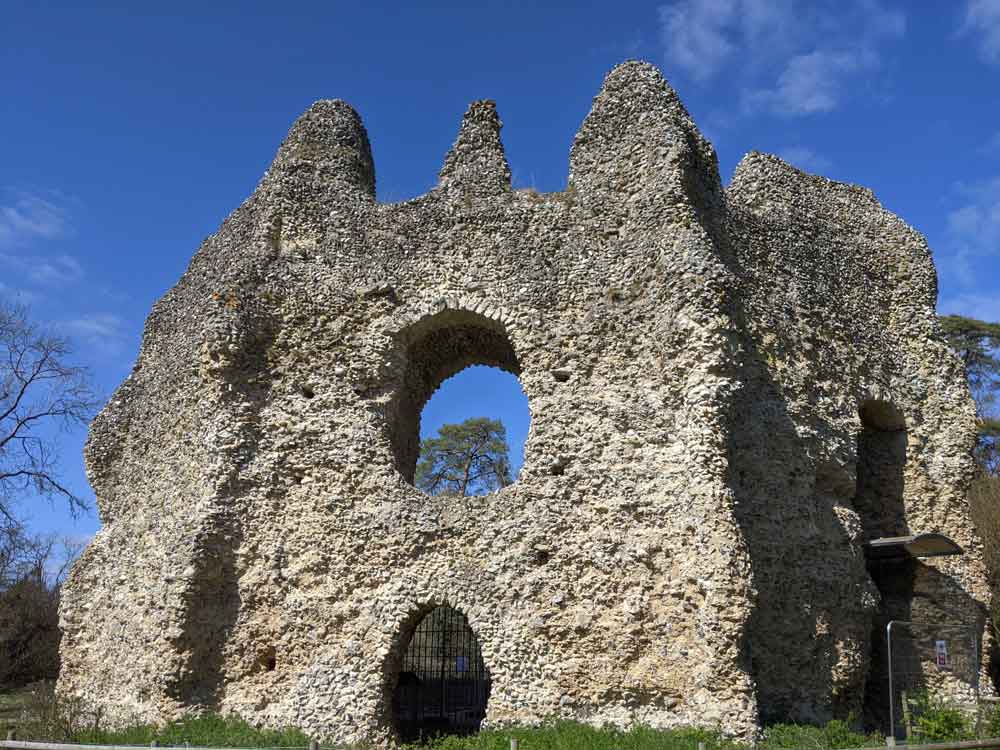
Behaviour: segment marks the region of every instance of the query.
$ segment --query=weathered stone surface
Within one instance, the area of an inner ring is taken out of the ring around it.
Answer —
[[[598,723],[713,724],[744,734],[770,716],[821,719],[861,710],[880,596],[861,552],[865,539],[910,531],[945,532],[968,550],[966,556],[917,564],[911,589],[885,597],[892,605],[935,607],[982,628],[986,592],[979,545],[966,512],[975,416],[960,363],[942,342],[935,315],[936,275],[924,240],[859,188],[803,174],[773,157],[751,153],[723,191],[714,153],[654,66],[630,61],[611,71],[573,145],[568,189],[555,195],[512,190],[493,103],[473,103],[434,191],[403,204],[377,204],[370,146],[357,114],[341,101],[317,102],[297,121],[257,190],[201,247],[180,282],[153,307],[135,369],[93,425],[85,456],[105,526],[75,566],[63,596],[63,691],[100,704],[112,720],[163,720],[206,705],[343,741],[390,738],[390,698],[409,631],[429,606],[445,602],[463,611],[477,634],[493,681],[488,723],[564,716]],[[420,409],[444,378],[475,362],[518,374],[533,420],[519,482],[491,496],[459,500],[428,497],[412,487]]]

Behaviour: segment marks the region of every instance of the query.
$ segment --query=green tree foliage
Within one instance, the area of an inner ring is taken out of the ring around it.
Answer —
[[[446,424],[440,428],[437,437],[424,439],[421,443],[414,484],[428,494],[461,496],[483,494],[508,486],[512,481],[505,426],[500,421],[483,417],[469,418],[460,424]]]
[[[971,391],[976,401],[980,425],[977,459],[987,473],[995,475],[1000,473],[1000,416],[998,412],[1000,401],[1000,323],[993,323],[951,314],[940,319],[947,341],[957,352],[964,363]]]
[[[979,420],[979,439],[976,451],[976,458],[982,470],[981,475],[974,481],[969,494],[970,514],[984,543],[983,550],[992,597],[991,616],[995,632],[1000,636],[1000,509],[1000,418],[998,414],[1000,394],[1000,324],[953,315],[940,318],[945,336],[964,362],[971,391],[976,401]],[[989,666],[994,683],[1000,684],[1000,664],[995,658]],[[926,728],[928,736],[934,736],[938,729],[937,725]],[[941,720],[947,724],[948,715]]]

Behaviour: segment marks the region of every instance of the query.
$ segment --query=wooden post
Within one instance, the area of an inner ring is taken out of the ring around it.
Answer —
[[[518,750],[518,741],[515,737],[510,740],[510,750]]]
[[[901,692],[901,700],[905,738],[908,743],[911,736],[911,717],[907,691],[903,690]]]
[[[315,740],[310,740],[309,746],[309,750],[319,750],[319,742]]]

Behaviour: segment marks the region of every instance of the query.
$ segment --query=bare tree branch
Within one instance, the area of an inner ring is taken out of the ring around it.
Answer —
[[[55,434],[59,430],[87,424],[96,409],[97,401],[86,369],[68,364],[71,349],[65,339],[46,332],[30,321],[24,306],[0,302],[0,516],[9,524],[15,521],[14,507],[22,501],[43,497],[64,499],[74,515],[86,509],[86,502],[58,479]]]

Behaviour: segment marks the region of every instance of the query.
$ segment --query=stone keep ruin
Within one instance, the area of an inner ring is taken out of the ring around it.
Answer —
[[[877,725],[886,714],[884,635],[888,618],[964,624],[982,636],[988,595],[979,541],[969,520],[965,493],[973,473],[974,409],[959,360],[943,342],[935,316],[936,274],[925,240],[861,188],[805,174],[772,156],[751,152],[723,188],[714,151],[654,66],[630,61],[610,72],[572,146],[567,190],[552,195],[512,189],[494,104],[484,100],[471,105],[433,191],[400,204],[377,204],[372,153],[359,115],[341,100],[319,101],[298,119],[257,189],[200,248],[183,278],[152,309],[135,369],[93,424],[85,455],[104,526],[75,566],[64,593],[61,691],[102,707],[106,721],[162,721],[191,710],[214,709],[340,741],[385,741],[442,728],[456,730],[560,717],[620,725],[715,725],[744,736],[769,720],[821,721],[854,713]],[[519,481],[488,497],[429,497],[413,487],[421,408],[443,380],[474,363],[503,368],[520,378],[533,419]],[[965,553],[917,558],[913,550],[946,542],[944,534]],[[976,678],[953,675],[946,689],[967,693]]]

